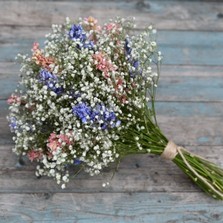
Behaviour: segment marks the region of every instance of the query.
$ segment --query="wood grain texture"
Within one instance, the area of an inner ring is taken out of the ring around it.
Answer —
[[[44,35],[50,31],[51,23],[62,23],[67,15],[72,18],[83,17],[91,15],[96,17],[102,22],[117,15],[126,16],[135,16],[140,32],[147,24],[154,23],[158,29],[158,43],[164,56],[156,107],[158,116],[158,121],[164,133],[178,144],[186,146],[190,151],[201,155],[223,167],[223,56],[223,19],[223,1],[214,1],[122,0],[103,1],[82,0],[44,0],[36,1],[18,0],[8,1],[0,0],[0,151],[0,223],[48,222],[57,223],[61,222],[70,223],[123,223],[127,222],[136,223],[140,222],[151,223],[223,223],[223,213],[222,202],[218,202],[205,195],[171,162],[163,160],[159,157],[150,154],[129,156],[123,159],[117,172],[107,188],[102,188],[102,183],[109,180],[115,168],[114,164],[104,170],[102,175],[91,177],[83,172],[74,179],[70,180],[67,189],[61,190],[54,180],[44,177],[37,179],[34,174],[36,164],[24,159],[24,165],[18,164],[18,157],[12,153],[13,142],[6,118],[8,107],[5,100],[15,88],[18,80],[19,65],[14,63],[14,58],[17,53],[29,53],[33,42],[38,41],[42,44],[44,40]]]
[[[222,77],[223,75],[223,66],[219,65],[220,66],[209,66],[205,64],[199,65],[191,65],[183,64],[185,65],[177,64],[173,65],[175,64],[168,65],[162,64],[161,69],[161,78],[164,77],[173,77],[177,76],[181,77],[186,76],[193,77]],[[19,74],[19,70],[20,66],[15,62],[0,62],[0,78],[4,78],[4,75],[11,75],[9,76],[15,75],[16,78]]]
[[[164,56],[163,64],[170,65],[182,64],[185,65],[211,65],[220,66],[222,65],[223,43],[222,41],[223,37],[223,32],[209,32],[179,31],[159,30],[157,36],[157,40],[159,47],[159,49],[163,52]],[[15,57],[18,53],[25,54],[31,54],[31,50],[33,42],[38,41],[43,47],[44,37],[45,35],[42,33],[49,33],[42,30],[42,29],[34,31],[32,27],[29,32],[26,27],[23,34],[23,27],[18,28],[18,36],[17,33],[17,29],[9,36],[3,33],[0,38],[0,62],[13,62]],[[27,32],[30,34],[26,36]]]
[[[168,138],[173,140],[177,143],[181,145],[188,145],[186,146],[195,145],[219,145],[219,146],[223,144],[223,137],[222,139],[223,131],[223,120],[222,116],[220,117],[205,117],[200,116],[186,117],[179,117],[171,116],[173,117],[165,116],[158,116],[158,122],[162,130],[167,137]],[[0,145],[5,145],[12,144],[11,136],[14,134],[10,133],[7,120],[4,118],[0,118],[0,124],[1,128],[0,135],[1,140],[0,141]]]
[[[203,101],[214,101],[223,102],[223,79],[221,76],[217,77],[207,76],[203,77],[191,76],[182,76],[173,76],[169,77],[161,76],[157,92],[157,100],[160,101],[198,101],[196,102]],[[18,74],[7,75],[9,74],[4,74],[0,76],[0,84],[1,92],[0,99],[4,100],[8,98],[15,89],[19,80]],[[210,67],[210,74],[212,72]]]
[[[107,192],[123,193],[130,192],[146,192],[150,193],[157,192],[190,192],[197,193],[199,190],[172,162],[163,160],[159,157],[152,155],[146,154],[144,155],[140,155],[128,156],[122,160],[118,170],[112,180],[110,179],[115,169],[115,164],[104,170],[101,175],[91,177],[82,171],[76,178],[71,178],[66,190],[63,190],[64,193],[69,192],[81,193],[86,192],[90,193]],[[11,155],[11,146],[0,146],[0,150],[2,155],[0,158],[1,163],[0,168],[0,193],[38,193],[46,191],[50,191],[52,193],[61,192],[60,188],[53,179],[45,177],[38,179],[35,176],[35,163],[31,163],[25,159],[23,165],[18,164],[16,155]],[[222,148],[218,146],[196,146],[190,148],[190,151],[201,155],[202,154],[211,161],[223,166],[222,160],[223,158]],[[110,181],[110,185],[107,189],[101,186],[104,181]],[[75,168],[69,168],[71,174],[75,171]]]
[[[47,193],[37,194],[34,193],[30,194],[3,194],[0,198],[0,204],[1,208],[0,212],[1,222],[9,222],[13,223],[28,222],[60,222],[71,223],[75,222],[82,223],[90,222],[95,223],[101,222],[106,223],[110,223],[114,222],[119,223],[127,222],[148,223],[152,222],[167,223],[179,223],[183,222],[187,223],[196,222],[208,223],[210,222],[221,223],[223,219],[223,213],[221,204],[208,198],[203,196],[199,193],[169,193],[165,196],[161,193],[101,193],[97,194],[87,193],[71,193],[63,194],[59,193],[55,194]]]
[[[48,1],[41,2],[32,1],[34,2],[24,1],[0,1],[0,12],[1,16],[0,25],[23,26],[47,26],[53,23],[61,23],[67,15],[72,18],[85,17],[91,15],[96,17],[103,22],[107,20],[107,18],[113,18],[117,16],[127,17],[131,15],[136,17],[139,25],[141,28],[148,24],[148,22],[155,24],[160,29],[194,30],[223,31],[222,15],[223,9],[223,4],[214,2],[180,1],[145,1],[139,0],[137,1],[94,1],[94,3],[91,1],[77,1],[73,2],[67,1],[54,1],[56,2]]]

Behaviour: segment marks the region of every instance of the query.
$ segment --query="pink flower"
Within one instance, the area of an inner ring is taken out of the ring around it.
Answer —
[[[56,134],[55,133],[51,133],[49,139],[48,140],[48,144],[47,145],[52,151],[56,151],[57,150],[57,146],[58,147],[62,144],[58,142],[58,139]]]
[[[84,21],[85,29],[87,30],[91,30],[100,31],[101,29],[101,27],[97,25],[98,21],[98,20],[93,17],[90,16],[84,19]]]
[[[93,60],[94,58],[95,64],[97,69],[103,72],[104,75],[107,79],[110,75],[109,74],[109,72],[117,70],[116,69],[116,68],[112,63],[112,62],[105,57],[103,53],[99,52],[99,53],[93,55]]]
[[[39,43],[35,42],[33,44],[32,51],[35,52],[38,50],[39,50]]]
[[[73,143],[70,139],[68,135],[63,134],[57,135],[55,133],[51,133],[49,138],[48,141],[47,145],[50,149],[52,151],[56,151],[57,149],[57,147],[61,147],[63,142],[67,143],[65,144],[67,145],[71,145]]]
[[[41,151],[38,151],[32,150],[27,153],[27,154],[30,161],[39,160],[41,159],[43,155]]]
[[[127,88],[123,88],[123,86],[124,80],[123,80],[120,78],[119,77],[116,81],[116,85],[115,83],[114,87],[116,91],[115,95],[121,103],[125,104],[127,101],[127,96],[126,94],[128,90]]]
[[[105,24],[105,29],[108,31],[117,30],[118,29],[118,25],[115,23],[110,23],[106,25]]]
[[[65,142],[67,145],[71,145],[72,143],[67,135],[63,134],[61,134],[57,137],[63,141],[61,142]]]
[[[33,54],[32,58],[35,62],[37,64],[44,68],[45,68],[50,71],[51,71],[50,65],[55,63],[54,59],[50,57],[46,57],[44,56],[39,48],[39,43],[36,43],[36,41],[33,45],[32,52],[33,50]]]
[[[12,95],[8,98],[7,103],[10,104],[16,104],[20,105],[21,103],[21,99],[19,96],[15,95]]]

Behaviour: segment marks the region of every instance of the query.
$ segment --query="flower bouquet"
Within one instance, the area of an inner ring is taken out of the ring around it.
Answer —
[[[36,175],[53,177],[64,189],[69,180],[69,166],[76,165],[79,171],[83,169],[92,176],[100,173],[102,169],[111,163],[119,160],[129,154],[144,154],[148,153],[160,155],[164,158],[171,160],[203,190],[210,195],[217,199],[223,199],[223,170],[205,159],[192,153],[168,140],[161,131],[156,121],[155,102],[156,90],[159,78],[162,56],[157,46],[156,39],[156,31],[151,25],[140,34],[136,34],[132,31],[135,25],[133,19],[116,19],[99,27],[96,18],[89,17],[72,23],[67,17],[65,24],[52,26],[52,33],[46,35],[46,39],[44,49],[40,49],[39,44],[34,42],[31,58],[27,55],[18,55],[17,59],[21,64],[21,79],[18,89],[8,99],[10,114],[8,115],[11,131],[15,133],[13,139],[15,143],[14,152],[19,155],[26,156],[32,161],[37,161]]]

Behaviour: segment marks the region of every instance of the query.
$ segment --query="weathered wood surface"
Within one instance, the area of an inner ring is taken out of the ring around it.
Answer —
[[[120,1],[116,0],[110,1],[73,1],[51,0],[35,1],[0,1],[0,136],[0,222],[66,222],[90,223],[99,222],[106,223],[110,222],[181,223],[214,222],[219,223],[223,222],[223,202],[218,202],[206,196],[195,186],[188,179],[173,163],[162,160],[158,157],[149,155],[128,156],[122,161],[118,171],[108,188],[102,188],[102,183],[111,177],[114,165],[104,171],[103,175],[92,177],[82,173],[68,184],[68,188],[62,191],[53,180],[44,177],[38,180],[34,174],[36,164],[25,161],[26,165],[19,165],[16,155],[11,152],[13,145],[12,137],[5,117],[8,113],[6,99],[16,86],[18,80],[19,66],[13,62],[17,53],[29,53],[33,41],[43,42],[43,36],[50,31],[50,23],[62,23],[67,15],[73,18],[81,16],[93,15],[103,22],[110,17],[131,15],[136,17],[140,29],[153,22],[159,30],[158,35],[158,42],[165,57],[159,86],[157,94],[157,110],[159,123],[165,134],[178,143],[187,146],[191,151],[200,154],[223,167],[223,37],[222,32],[223,3],[214,1]]]
[[[207,67],[206,65],[200,73],[200,75],[196,75],[196,71],[187,71],[188,75],[189,76],[183,75],[184,67],[178,67],[178,72],[173,68],[166,72],[164,67],[161,72],[161,76],[158,91],[157,100],[160,101],[207,101],[216,101],[220,102],[223,101],[222,95],[223,89],[223,66],[219,68],[219,72],[213,71],[215,69],[211,67],[213,66]],[[4,70],[0,68],[0,84],[1,92],[0,99],[6,99],[13,92],[17,85],[19,80],[19,66],[16,72],[13,68],[11,69],[15,72],[11,74],[7,73],[7,68],[4,74]],[[201,76],[201,72],[205,72],[203,76]],[[175,75],[174,77],[171,71],[172,70]],[[169,77],[168,72],[172,74]],[[180,92],[180,94],[176,94],[175,92]],[[206,76],[205,73],[209,73]]]
[[[159,30],[157,37],[157,42],[158,40],[160,50],[163,52],[164,56],[163,64],[171,65],[175,64],[192,65],[215,65],[217,66],[222,65],[222,61],[223,41],[222,43],[223,36],[223,32],[214,32],[192,31],[181,31]],[[14,61],[15,56],[19,53],[26,54],[30,54],[33,42],[37,41],[43,44],[44,40],[43,30],[38,28],[29,30],[25,27],[19,27],[11,30],[12,34],[8,35],[1,34],[0,39],[0,48],[1,52],[0,57],[0,62],[6,62]],[[50,29],[48,29],[46,33],[50,32]],[[22,33],[24,29],[25,33]]]
[[[222,31],[223,27],[222,18],[223,8],[222,4],[218,2],[182,1],[148,1],[144,0],[118,1],[99,1],[77,1],[73,2],[69,1],[31,1],[33,2],[25,1],[0,1],[0,12],[1,16],[0,25],[19,26],[48,26],[54,23],[61,23],[67,15],[72,18],[85,17],[91,15],[96,17],[101,21],[107,21],[107,18],[113,18],[116,16],[120,16],[124,17],[133,16],[137,17],[137,21],[140,28],[142,28],[149,23],[155,24],[159,29],[186,30],[203,30]]]
[[[56,194],[46,193],[32,194],[5,194],[1,196],[0,205],[2,205],[2,222],[9,222],[13,223],[22,222],[52,222],[52,218],[57,223],[63,222],[68,223],[78,222],[79,223],[84,223],[88,222],[95,223],[101,222],[106,223],[116,222],[114,223],[145,222],[162,222],[171,223],[192,222],[196,223],[199,222],[206,223],[210,222],[221,223],[223,220],[223,213],[221,205],[215,201],[201,197],[197,194],[191,193],[169,193],[165,196],[161,193],[89,193],[58,193]],[[13,199],[13,203],[8,201]]]

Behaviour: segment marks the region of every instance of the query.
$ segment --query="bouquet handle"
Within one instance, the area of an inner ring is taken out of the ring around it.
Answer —
[[[181,169],[204,191],[212,196],[217,199],[223,199],[223,169],[220,168],[215,164],[197,155],[190,152],[184,148],[175,144],[173,141],[169,141],[166,146],[161,155],[162,158],[169,160],[171,160]]]

